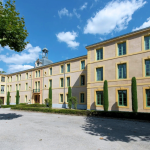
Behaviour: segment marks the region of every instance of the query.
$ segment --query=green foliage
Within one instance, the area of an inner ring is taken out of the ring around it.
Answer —
[[[53,100],[52,99],[52,89],[53,88],[49,87],[49,99]]]
[[[9,108],[16,107],[16,105],[3,105],[0,107],[5,108]]]
[[[1,98],[0,101],[0,105],[3,104],[3,100]]]
[[[109,104],[108,97],[108,87],[107,80],[104,81],[103,94],[103,98],[104,102],[103,107],[104,107],[104,111],[108,111]]]
[[[19,15],[20,15],[19,11],[16,11],[15,2],[16,1],[11,2],[11,0],[8,0],[5,5],[4,8],[2,2],[0,2],[0,43],[2,47],[7,46],[7,44],[10,48],[11,49],[16,51],[19,52],[23,51],[25,48],[25,46],[30,42],[25,42],[25,40],[28,35],[28,33],[25,27],[25,22],[23,17],[20,18]]]
[[[51,110],[52,106],[52,100],[48,98],[46,99],[45,100],[45,105],[49,107]]]
[[[68,100],[72,95],[72,93],[70,85],[68,88]]]
[[[68,90],[68,108],[71,109],[72,105],[72,100],[70,99],[72,95],[71,88],[69,85]]]
[[[68,108],[71,109],[72,105],[72,100],[68,98]]]
[[[71,101],[71,107],[73,103],[74,106],[74,109],[77,109],[77,101],[76,97],[73,97],[73,96],[69,98],[69,101]],[[68,105],[69,109],[72,109],[69,107]]]
[[[51,113],[55,113],[66,114],[88,116],[104,117],[126,119],[130,119],[145,120],[150,121],[150,113],[145,113],[139,112],[141,113],[137,112],[139,113],[129,112],[113,111],[103,111],[87,110],[80,110],[64,109],[51,109],[40,107],[24,107],[23,105],[21,106],[18,105],[14,107],[11,107],[11,109],[20,110],[36,111],[40,112]]]
[[[0,71],[0,73],[7,73],[4,71]]]
[[[10,92],[7,92],[7,105],[10,105],[10,99],[9,101],[10,97]]]
[[[19,103],[19,90],[17,90],[16,95],[16,105],[20,104]]]
[[[132,97],[132,108],[133,112],[137,112],[138,110],[138,106],[137,93],[137,88],[136,79],[134,76],[132,79],[131,89]]]

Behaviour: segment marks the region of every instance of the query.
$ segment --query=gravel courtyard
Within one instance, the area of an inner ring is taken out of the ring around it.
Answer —
[[[0,150],[150,150],[150,122],[145,122],[125,120],[88,117],[63,115],[43,113],[36,112],[18,111],[12,110],[8,108],[4,109],[0,108]]]

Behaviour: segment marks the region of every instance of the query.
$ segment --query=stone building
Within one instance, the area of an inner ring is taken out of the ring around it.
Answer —
[[[43,49],[43,53],[44,55],[41,60],[37,60],[35,63],[35,68],[5,75],[1,74],[1,80],[0,84],[1,88],[1,92],[0,96],[6,104],[7,91],[10,91],[11,104],[15,104],[16,89],[18,89],[20,94],[20,103],[44,103],[44,99],[48,97],[48,90],[51,85],[52,89],[52,95],[53,107],[58,108],[67,107],[67,102],[68,86],[71,86],[72,90],[72,96],[77,97],[78,103],[78,109],[90,109],[103,110],[103,88],[104,80],[108,80],[109,106],[109,110],[132,111],[131,86],[131,81],[132,77],[136,77],[137,81],[138,107],[138,112],[150,112],[150,28],[147,28],[133,32],[88,46],[86,47],[87,51],[87,55],[70,59],[63,61],[54,63],[47,58],[48,49]]]

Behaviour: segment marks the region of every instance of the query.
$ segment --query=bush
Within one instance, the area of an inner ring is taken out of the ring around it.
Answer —
[[[70,99],[72,95],[71,92],[71,87],[69,85],[68,90],[68,108],[71,109],[72,105],[72,100]]]
[[[16,105],[1,105],[1,108],[9,108],[16,107]]]
[[[10,92],[8,90],[7,95],[7,105],[10,105],[10,99],[9,101],[10,96]]]
[[[131,89],[132,97],[132,108],[133,112],[137,112],[138,110],[138,106],[137,93],[137,88],[136,79],[134,76],[132,79]]]
[[[70,103],[72,107],[72,103],[74,105],[74,109],[77,109],[77,101],[76,97],[71,97],[70,96],[69,101],[72,101]],[[70,107],[69,105],[69,109],[72,109]]]
[[[16,95],[16,105],[20,104],[19,103],[19,90],[17,90]]]
[[[1,98],[0,101],[0,105],[3,104],[3,100]]]
[[[53,100],[52,99],[52,88],[50,86],[49,91],[49,99]]]
[[[104,95],[103,98],[104,102],[103,107],[104,107],[104,111],[108,111],[109,104],[108,99],[108,87],[107,80],[104,81],[103,94]]]
[[[63,109],[51,109],[35,107],[24,107],[23,105],[21,106],[18,105],[14,107],[11,107],[11,109],[22,110],[36,111],[43,112],[56,113],[67,114],[82,115],[86,116],[103,117],[108,117],[124,119],[132,119],[143,120],[150,121],[150,113],[145,113],[139,112],[141,113],[137,112],[139,113],[129,112],[113,111],[103,111],[87,110],[79,110]]]
[[[52,100],[48,98],[46,99],[45,100],[45,105],[49,107],[51,110],[52,106]]]

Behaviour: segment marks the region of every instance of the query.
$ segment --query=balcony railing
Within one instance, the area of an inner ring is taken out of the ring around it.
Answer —
[[[33,93],[40,93],[40,89],[33,89]]]

